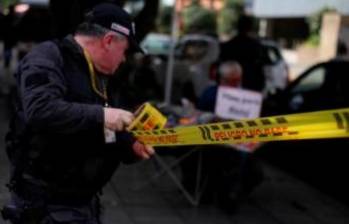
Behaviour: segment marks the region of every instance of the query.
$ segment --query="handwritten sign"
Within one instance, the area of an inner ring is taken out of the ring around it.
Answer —
[[[227,87],[219,87],[218,89],[216,102],[215,109],[215,114],[220,117],[226,119],[234,119],[238,120],[243,119],[249,119],[256,118],[260,116],[261,107],[262,103],[262,94],[258,92],[247,90],[235,88]]]

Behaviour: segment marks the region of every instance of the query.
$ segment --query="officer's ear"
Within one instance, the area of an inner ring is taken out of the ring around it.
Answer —
[[[102,45],[105,49],[110,50],[112,47],[114,36],[111,32],[109,32],[105,34],[102,39]]]

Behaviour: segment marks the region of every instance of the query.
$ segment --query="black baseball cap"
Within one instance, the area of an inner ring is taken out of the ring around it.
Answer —
[[[135,26],[130,15],[126,11],[120,7],[114,4],[110,3],[101,3],[95,6],[88,14],[86,18],[87,22],[97,24],[105,28],[118,33],[128,38],[130,46],[130,50],[133,52],[143,52],[138,43],[135,37]]]

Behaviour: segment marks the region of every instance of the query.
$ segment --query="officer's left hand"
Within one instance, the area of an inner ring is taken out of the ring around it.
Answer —
[[[148,159],[154,154],[154,150],[152,146],[142,144],[141,142],[137,141],[135,141],[132,146],[134,153],[138,156],[143,159]]]

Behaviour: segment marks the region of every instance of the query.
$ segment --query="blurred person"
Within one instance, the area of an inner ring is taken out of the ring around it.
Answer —
[[[253,154],[245,151],[236,150],[233,146],[221,146],[217,145],[204,147],[203,160],[203,173],[207,174],[208,181],[203,194],[203,202],[216,199],[220,207],[229,212],[233,211],[238,204],[238,202],[251,192],[257,184],[261,182],[263,175],[256,159]],[[235,61],[225,61],[218,66],[218,70],[216,78],[217,84],[207,88],[202,95],[197,106],[199,110],[210,112],[214,113],[215,109],[218,88],[224,86],[224,87],[241,88],[244,73],[239,63]],[[191,177],[187,168],[183,175],[187,180]]]
[[[10,124],[10,129],[6,137],[7,151],[11,166],[11,174],[9,186],[11,200],[2,211],[3,217],[15,224],[50,224],[61,223],[100,224],[100,212],[99,195],[103,187],[109,180],[121,162],[130,163],[142,159],[148,159],[154,152],[152,147],[144,145],[136,140],[126,131],[126,127],[134,120],[133,114],[128,111],[115,107],[109,93],[113,86],[108,85],[108,80],[125,60],[126,51],[140,50],[135,40],[132,20],[127,12],[112,3],[102,3],[95,6],[87,15],[83,23],[79,25],[74,34],[59,40],[47,41],[39,45],[23,58],[15,75],[17,82],[17,93],[14,116]]]
[[[258,91],[263,91],[265,84],[265,79],[263,69],[264,58],[263,53],[263,47],[260,41],[256,35],[255,28],[255,22],[253,18],[249,16],[244,15],[239,18],[237,28],[237,35],[232,38],[226,42],[222,43],[220,47],[220,62],[232,60],[237,61],[242,67],[244,74],[242,81],[242,88]]]
[[[216,103],[216,98],[219,85],[220,86],[237,87],[237,88],[241,87],[242,81],[242,69],[239,63],[235,61],[228,61],[219,65],[218,71],[216,79],[216,84],[210,86],[204,90],[200,98],[199,98],[197,107],[201,110],[206,111],[214,112],[215,107]]]

